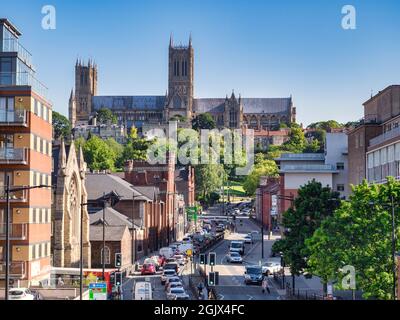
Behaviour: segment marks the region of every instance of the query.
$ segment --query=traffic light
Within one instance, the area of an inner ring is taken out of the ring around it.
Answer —
[[[216,254],[214,251],[213,253],[209,253],[209,265],[211,266],[215,266],[216,262]]]
[[[208,278],[208,285],[211,286],[215,286],[215,272],[210,272]]]
[[[120,253],[116,253],[115,256],[115,267],[120,268],[122,265],[122,254]]]
[[[115,286],[121,286],[122,284],[122,272],[115,272]]]
[[[207,263],[207,255],[205,254],[201,254],[199,255],[200,259],[200,264],[202,265],[206,265]]]

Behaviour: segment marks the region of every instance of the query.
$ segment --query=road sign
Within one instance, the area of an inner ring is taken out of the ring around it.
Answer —
[[[192,249],[187,249],[186,251],[186,255],[190,257],[193,255]]]
[[[107,300],[107,283],[103,282],[99,282],[97,283],[90,283],[89,286],[89,300]]]

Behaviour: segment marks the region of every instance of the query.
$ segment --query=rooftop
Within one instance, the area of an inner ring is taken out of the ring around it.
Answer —
[[[108,241],[121,241],[123,238],[125,232],[127,231],[128,227],[126,226],[107,226],[106,224],[105,231],[105,240]],[[101,226],[94,225],[90,225],[90,230],[89,234],[90,238],[90,241],[102,241],[103,239],[103,227]]]
[[[336,173],[338,172],[336,168],[332,165],[328,165],[324,164],[325,165],[285,165],[281,167],[280,172],[281,173],[305,173],[303,172],[311,173],[309,172],[318,173]]]
[[[132,224],[131,219],[130,219],[124,215],[114,209],[110,207],[106,207],[105,210],[105,218],[106,226],[126,226],[131,229]],[[101,210],[95,213],[89,214],[90,224],[93,225],[103,221],[103,210]],[[135,225],[136,229],[140,227]]]
[[[324,161],[325,157],[324,153],[282,153],[280,157],[275,159],[277,161]]]

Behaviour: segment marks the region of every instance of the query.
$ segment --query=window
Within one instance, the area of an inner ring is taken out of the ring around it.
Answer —
[[[337,191],[339,191],[340,192],[345,190],[343,189],[345,189],[343,184],[338,184],[337,187]]]
[[[14,98],[8,97],[0,97],[0,122],[13,122],[15,121]]]
[[[105,246],[104,249],[105,254],[104,255],[104,263],[106,264],[110,264],[110,251],[109,247]],[[103,264],[103,247],[101,250],[101,261]]]
[[[12,58],[8,57],[2,57],[4,58],[0,58],[0,84],[3,85],[9,85],[13,84],[13,80],[12,65]]]
[[[35,100],[34,101],[34,114],[37,115],[39,114],[39,101]]]
[[[344,163],[342,162],[338,162],[336,165],[337,170],[344,170]]]

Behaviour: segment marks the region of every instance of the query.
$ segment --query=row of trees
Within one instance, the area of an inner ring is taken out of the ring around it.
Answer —
[[[392,278],[393,265],[391,258],[391,219],[390,206],[391,200],[395,198],[395,204],[399,206],[400,194],[400,183],[389,178],[387,183],[379,185],[364,183],[353,188],[353,193],[348,201],[340,201],[337,193],[315,181],[310,182],[301,188],[293,206],[283,215],[283,226],[285,230],[285,237],[274,243],[273,252],[282,252],[286,263],[290,268],[292,274],[297,275],[301,274],[318,276],[324,284],[324,289],[329,282],[335,283],[336,289],[348,289],[349,275],[345,266],[351,266],[355,271],[355,282],[357,290],[362,290],[364,298],[387,299],[392,299],[393,276]],[[398,209],[396,209],[396,226],[400,225],[400,217]],[[396,240],[400,235],[400,229],[396,227]],[[395,246],[399,248],[400,243],[398,239]]]

